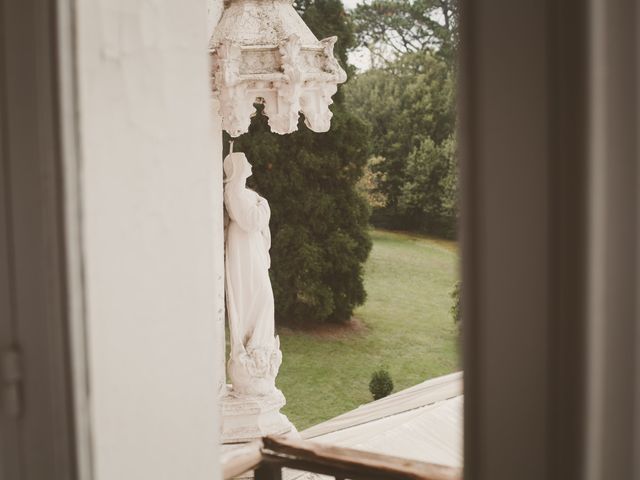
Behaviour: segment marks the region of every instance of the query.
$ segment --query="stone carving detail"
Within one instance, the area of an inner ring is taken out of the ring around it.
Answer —
[[[227,309],[230,335],[230,356],[228,364],[228,372],[231,384],[222,400],[223,412],[223,441],[231,443],[244,441],[266,435],[287,433],[294,427],[279,411],[285,403],[284,395],[276,388],[275,381],[282,360],[279,339],[275,334],[274,317],[274,299],[268,271],[270,267],[269,249],[271,240],[269,231],[270,209],[267,200],[246,187],[246,180],[251,174],[252,167],[243,153],[230,153],[224,160],[225,183],[224,202],[229,219],[226,235],[225,257]]]
[[[240,74],[241,48],[226,41],[218,49],[218,61],[217,65],[218,77],[215,77],[214,90],[219,92],[220,107],[223,112],[223,128],[234,137],[246,132],[250,124],[250,117],[255,114],[254,100],[250,96],[248,92],[248,84],[241,81]],[[226,87],[218,88],[215,82]]]
[[[275,336],[275,340],[270,344],[253,347],[246,347],[238,351],[236,355],[231,356],[228,367],[229,373],[233,386],[233,395],[269,395],[276,392],[275,382],[282,360],[282,355],[279,346],[279,338]]]
[[[228,5],[210,43],[210,52],[212,59],[213,93],[219,98],[223,127],[231,136],[236,137],[248,131],[251,116],[255,114],[254,102],[264,103],[264,114],[268,117],[271,130],[282,135],[297,130],[299,114],[304,113],[307,127],[316,132],[325,132],[330,128],[331,112],[329,108],[339,83],[346,81],[346,74],[332,53],[338,37],[330,37],[319,42],[292,7],[292,0],[232,0]]]

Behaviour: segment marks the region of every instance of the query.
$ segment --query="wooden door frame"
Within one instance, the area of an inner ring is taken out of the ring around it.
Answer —
[[[0,233],[0,297],[3,309],[0,316],[0,349],[12,348],[18,353],[20,379],[18,390],[20,411],[12,416],[3,408],[0,421],[2,480],[91,478],[87,375],[84,345],[84,317],[80,229],[79,170],[76,152],[77,137],[74,47],[73,1],[65,0],[50,2],[39,0],[12,1],[2,0],[0,4],[0,96],[1,114],[0,151],[1,158]]]
[[[583,478],[584,449],[586,302],[588,139],[588,27],[589,11],[587,2],[556,0],[540,2],[508,2],[493,0],[467,0],[463,2],[461,97],[462,203],[463,282],[465,398],[465,477],[474,480]]]
[[[640,382],[638,378],[639,302],[639,160],[638,25],[640,9],[636,0],[549,0],[538,2],[514,2],[494,0],[463,0],[461,102],[463,292],[465,395],[465,478],[476,480],[583,479],[638,478],[640,467],[637,452],[640,441]]]

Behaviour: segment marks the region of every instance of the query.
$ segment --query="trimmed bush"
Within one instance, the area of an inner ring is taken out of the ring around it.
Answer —
[[[389,373],[386,369],[382,368],[372,374],[371,380],[369,384],[369,389],[372,395],[374,400],[378,400],[387,396],[392,392],[394,387],[392,379]]]

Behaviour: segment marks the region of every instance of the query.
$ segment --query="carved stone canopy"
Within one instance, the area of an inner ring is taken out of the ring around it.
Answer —
[[[319,41],[294,9],[292,0],[231,0],[225,3],[225,11],[210,41],[210,53],[212,57],[213,93],[219,100],[223,127],[233,138],[249,131],[250,119],[256,112],[254,104],[259,102],[264,104],[264,113],[273,132],[284,134],[296,131],[300,112],[304,113],[306,125],[315,132],[325,132],[329,130],[332,113],[329,109],[338,84],[346,81],[346,74],[334,57],[333,50],[337,37],[332,37]]]

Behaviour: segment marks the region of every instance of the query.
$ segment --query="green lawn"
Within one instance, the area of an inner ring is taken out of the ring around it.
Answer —
[[[455,243],[398,233],[375,230],[371,232],[373,241],[373,250],[366,266],[365,280],[368,297],[366,304],[358,309],[355,315],[364,325],[354,331],[319,332],[302,332],[279,328],[283,354],[283,363],[277,381],[288,402],[283,411],[300,431],[372,400],[367,386],[372,372],[380,365],[386,365],[393,379],[396,392],[430,378],[458,370],[458,351],[457,328],[450,315],[451,300],[450,293],[457,278],[457,251]]]

